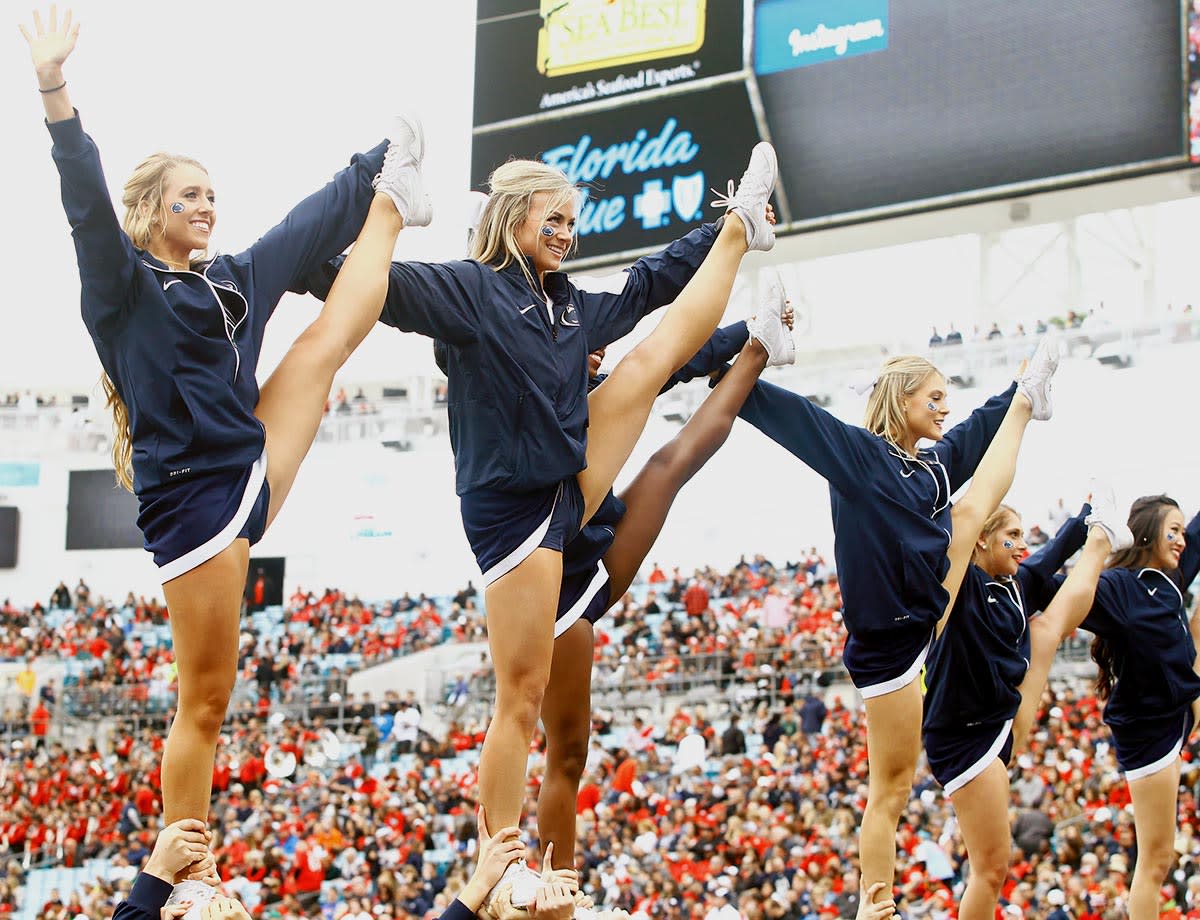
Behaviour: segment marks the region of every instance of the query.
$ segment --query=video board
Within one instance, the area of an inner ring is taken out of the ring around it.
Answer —
[[[479,0],[472,182],[481,188],[491,169],[513,156],[542,156],[574,165],[583,138],[604,156],[650,140],[674,117],[675,131],[699,140],[695,168],[636,175],[617,169],[592,187],[591,220],[580,245],[582,258],[625,257],[676,236],[689,223],[658,190],[668,188],[684,206],[692,201],[689,177],[701,171],[710,187],[739,175],[754,142],[770,138],[779,153],[782,193],[776,205],[784,232],[1098,179],[1120,173],[1185,166],[1192,143],[1200,160],[1200,141],[1188,137],[1188,100],[1197,97],[1196,138],[1200,138],[1200,20],[1182,0],[1008,0],[1004,4],[944,0]],[[619,197],[625,200],[624,221],[603,202]]]
[[[139,507],[137,498],[116,484],[115,475],[111,468],[95,470],[72,470],[69,474],[69,481],[65,546],[66,550],[139,548],[144,546],[144,540],[136,524]]]

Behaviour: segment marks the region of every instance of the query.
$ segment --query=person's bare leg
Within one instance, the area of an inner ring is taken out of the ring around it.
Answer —
[[[518,826],[524,803],[529,746],[539,717],[551,671],[553,652],[553,625],[562,575],[562,553],[540,547],[519,565],[487,587],[485,597],[489,645],[496,676],[496,704],[480,756],[479,773],[480,802],[485,810],[490,827]]]
[[[1130,890],[1128,909],[1129,920],[1158,920],[1161,887],[1175,858],[1174,843],[1177,826],[1178,793],[1180,774],[1180,762],[1177,758],[1173,765],[1148,776],[1128,782],[1133,804],[1137,849],[1137,858]]]
[[[236,678],[241,608],[248,567],[249,542],[240,538],[215,557],[163,585],[165,599],[169,610],[173,649],[178,675],[178,705],[163,751],[161,766],[164,820],[167,825],[188,817],[207,822],[211,796],[212,771],[218,739]]]
[[[697,473],[727,440],[741,407],[766,365],[768,352],[757,340],[750,338],[737,359],[673,440],[656,452],[620,496],[628,511],[616,527],[613,544],[603,559],[610,576],[612,597],[619,597],[628,589],[663,527],[669,510],[682,487]]]
[[[975,472],[966,493],[953,507],[951,541],[947,553],[951,567],[942,585],[950,595],[945,610],[936,627],[939,636],[954,605],[981,530],[985,521],[999,505],[1011,487],[1015,474],[1018,455],[1025,430],[1032,417],[1031,404],[1023,393],[1018,393],[1013,399],[1002,423]]]
[[[553,843],[552,857],[554,868],[575,869],[576,811],[579,788],[587,758],[591,724],[590,694],[594,639],[592,624],[581,618],[555,640],[550,677],[542,703],[541,716],[547,742],[545,775],[538,799],[537,812],[538,839],[544,857],[548,843]]]
[[[983,772],[953,794],[951,799],[966,845],[970,868],[968,884],[959,906],[959,920],[993,920],[1003,885],[1008,873],[1012,842],[1008,813],[1009,787],[1008,771],[997,758]]]
[[[403,222],[390,197],[377,192],[356,243],[340,269],[318,318],[304,330],[262,387],[255,413],[266,430],[267,476],[271,492],[267,524],[274,520],[316,435],[335,375],[378,321],[387,292],[392,253]]]
[[[604,499],[644,429],[656,396],[672,374],[684,365],[711,336],[724,313],[741,260],[747,251],[746,232],[738,215],[730,213],[705,260],[652,333],[619,362],[614,371],[589,397],[589,431],[586,468],[577,475],[585,504],[584,521],[590,518]]]
[[[922,699],[919,681],[915,680],[905,687],[884,695],[866,699],[869,769],[868,799],[860,828],[859,845],[862,898],[859,911],[860,917],[868,907],[867,892],[878,883],[884,884],[875,897],[876,902],[891,899],[895,873],[896,836],[900,818],[910,798],[921,746]]]
[[[1021,701],[1013,726],[1014,739],[1013,758],[1023,751],[1060,642],[1081,624],[1090,611],[1099,579],[1111,550],[1110,538],[1102,528],[1091,527],[1079,560],[1045,611],[1030,621],[1031,654],[1028,668],[1019,689]]]

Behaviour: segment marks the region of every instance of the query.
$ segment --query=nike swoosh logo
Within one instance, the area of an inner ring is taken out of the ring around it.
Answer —
[[[901,476],[906,479],[914,475],[916,471],[909,471],[907,472],[901,471]]]
[[[519,313],[523,315],[527,313],[530,310],[535,308],[537,304],[531,304],[524,308],[519,310]]]
[[[166,291],[171,285],[182,283],[181,279],[175,278],[164,281],[163,290]]]
[[[998,602],[996,598],[992,596],[988,596],[987,601],[991,604],[997,604]]]
[[[1154,597],[1158,590],[1158,588],[1153,588],[1155,589],[1149,589],[1148,594],[1149,596]]]

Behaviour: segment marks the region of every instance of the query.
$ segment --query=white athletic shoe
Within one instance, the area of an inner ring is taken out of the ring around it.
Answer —
[[[1058,367],[1060,356],[1060,340],[1057,333],[1048,333],[1041,340],[1023,375],[1017,381],[1020,392],[1027,396],[1032,405],[1032,418],[1036,420],[1049,420],[1053,415],[1051,393],[1053,376]]]
[[[421,164],[423,159],[425,142],[421,122],[413,116],[399,115],[396,119],[381,171],[373,180],[373,188],[391,198],[404,221],[406,227],[428,226],[432,220],[432,204],[421,175]]]
[[[1117,506],[1114,493],[1110,484],[1094,478],[1090,486],[1092,511],[1084,521],[1090,527],[1098,527],[1104,531],[1109,538],[1112,552],[1117,552],[1133,546],[1134,538],[1127,522],[1127,514],[1122,514]]]
[[[782,280],[777,270],[769,269],[766,273],[766,285],[763,300],[756,315],[747,320],[748,333],[760,342],[768,352],[768,367],[794,364],[796,355],[794,340],[791,332],[783,322],[781,316],[786,307],[786,294]]]
[[[217,889],[204,882],[192,880],[187,880],[174,886],[166,904],[173,905],[187,901],[191,901],[192,905],[184,916],[182,920],[199,920],[204,909],[218,894]]]
[[[775,151],[769,143],[761,142],[753,148],[749,164],[735,190],[733,180],[729,182],[727,191],[724,195],[713,190],[718,197],[711,204],[715,207],[723,207],[738,214],[746,228],[748,249],[753,250],[768,251],[773,248],[775,241],[774,227],[766,220],[766,208],[778,178],[778,164]]]
[[[509,865],[500,879],[485,898],[485,904],[489,903],[496,894],[506,885],[511,885],[510,900],[514,907],[524,907],[529,905],[534,899],[537,889],[542,882],[541,875],[528,868],[524,859],[519,859]]]

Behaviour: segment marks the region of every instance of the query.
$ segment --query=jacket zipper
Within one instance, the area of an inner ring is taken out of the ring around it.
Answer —
[[[223,324],[227,338],[235,353],[235,363],[234,384],[240,371],[240,351],[233,340],[238,329],[248,316],[248,301],[240,292],[229,288],[222,287],[222,289],[234,294],[244,301],[245,309],[242,317],[235,322],[232,321],[229,313],[226,309],[217,292],[216,286],[207,275],[208,265],[202,274],[189,270],[183,270],[161,269],[143,260],[143,264],[155,271],[166,274],[187,274],[201,277],[210,289],[222,313]]]

